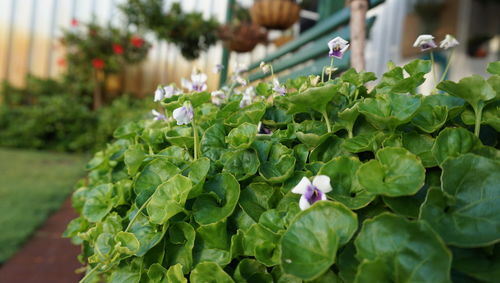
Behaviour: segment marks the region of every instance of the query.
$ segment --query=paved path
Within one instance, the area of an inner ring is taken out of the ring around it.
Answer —
[[[80,252],[80,247],[71,244],[70,240],[61,238],[62,234],[70,220],[77,217],[68,198],[64,203],[60,210],[49,217],[41,228],[39,228],[31,238],[16,255],[0,267],[0,282],[3,283],[69,283],[78,282],[82,275],[75,274],[75,270],[81,266],[76,257]]]

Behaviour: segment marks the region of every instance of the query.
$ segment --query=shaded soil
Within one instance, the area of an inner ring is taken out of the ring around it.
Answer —
[[[69,239],[61,238],[63,232],[70,221],[77,216],[73,209],[69,197],[64,203],[60,210],[50,216],[41,228],[38,229],[30,239],[17,254],[0,267],[0,282],[11,283],[9,282],[22,283],[64,283],[78,282],[82,275],[75,273],[75,270],[81,266],[77,259],[80,249],[78,246],[72,245]]]

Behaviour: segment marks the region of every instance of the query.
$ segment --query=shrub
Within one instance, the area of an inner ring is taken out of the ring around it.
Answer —
[[[437,86],[442,92],[427,96],[417,95],[416,90],[430,69],[430,61],[416,60],[402,67],[393,66],[370,91],[364,85],[375,78],[374,74],[349,70],[339,77],[323,83],[317,76],[296,78],[285,83],[287,95],[281,96],[274,91],[285,92],[278,84],[258,83],[254,97],[250,88],[243,96],[227,93],[228,98],[220,107],[210,104],[210,93],[198,92],[164,98],[161,102],[168,114],[189,125],[181,125],[158,115],[158,121],[145,120],[128,123],[115,131],[116,140],[94,156],[87,166],[89,172],[87,183],[73,194],[73,205],[81,215],[69,224],[65,234],[82,247],[81,259],[88,264],[88,272],[83,281],[103,279],[110,282],[187,282],[186,277],[192,282],[298,282],[312,280],[319,282],[450,282],[451,278],[462,281],[478,280],[495,281],[500,235],[500,166],[498,145],[499,62],[490,64],[491,77],[487,79],[477,76],[465,78],[458,82],[444,81]]]

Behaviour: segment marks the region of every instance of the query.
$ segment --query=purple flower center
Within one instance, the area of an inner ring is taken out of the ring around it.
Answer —
[[[330,53],[329,51],[329,56],[331,57],[342,58],[343,54],[339,48],[334,48]]]
[[[193,92],[194,91],[200,92],[204,90],[203,89],[204,84],[199,84],[193,83],[192,88]]]
[[[308,186],[304,195],[306,199],[311,205],[316,202],[323,199],[324,193],[319,190],[315,187],[311,185],[309,186]]]
[[[434,42],[430,41],[431,42],[428,42],[421,44],[421,50],[424,51],[437,47]]]

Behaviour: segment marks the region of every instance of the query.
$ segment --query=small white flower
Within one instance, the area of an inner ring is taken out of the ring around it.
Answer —
[[[440,48],[445,49],[445,50],[451,48],[452,48],[459,45],[459,43],[453,35],[447,34],[444,40],[440,42]]]
[[[181,79],[181,83],[182,87],[195,92],[201,92],[206,90],[207,86],[206,82],[208,77],[207,76],[207,75],[196,70],[194,70],[191,75],[191,81],[188,80],[183,78]]]
[[[245,91],[243,95],[242,99],[240,102],[240,108],[242,108],[252,103],[252,102],[256,95],[255,91],[253,87],[248,87]]]
[[[418,36],[418,37],[415,42],[414,41],[413,47],[420,47],[422,52],[423,51],[424,51],[432,49],[437,47],[436,43],[434,41],[434,36],[426,34],[425,34]]]
[[[293,193],[302,195],[299,202],[299,206],[301,210],[305,210],[313,204],[318,201],[327,199],[326,194],[332,190],[329,177],[325,175],[319,175],[314,178],[312,184],[307,177],[303,177],[299,183],[291,190]]]
[[[164,93],[164,98],[170,98],[175,95],[179,95],[182,94],[182,91],[181,91],[174,86],[173,85],[170,85],[163,87]]]
[[[154,94],[154,102],[156,102],[160,101],[164,98],[165,94],[165,92],[164,88],[160,85],[161,86],[158,86]]]
[[[270,72],[270,65],[265,63],[263,60],[260,64],[260,67],[263,73],[266,74]]]
[[[173,111],[173,118],[177,121],[177,125],[189,124],[192,120],[194,115],[193,113],[193,109],[190,103],[185,103],[183,106],[178,108]]]
[[[247,81],[242,77],[238,75],[234,77],[234,80],[239,84],[243,86],[246,86],[247,85]]]
[[[159,120],[163,120],[165,121],[167,120],[166,116],[153,109],[151,112],[154,117],[153,119],[157,121]]]
[[[220,90],[215,91],[211,92],[211,100],[213,104],[219,106],[225,102],[226,96],[224,92]]]
[[[280,96],[284,96],[286,93],[286,88],[279,83],[278,79],[274,78],[273,81],[273,91],[274,91],[280,95]]]
[[[224,69],[224,65],[220,64],[216,64],[213,68],[212,72],[213,70],[213,74],[214,73],[218,74],[219,73]]]
[[[340,37],[335,37],[335,38],[329,41],[328,44],[329,50],[330,48],[329,55],[330,57],[334,57],[340,59],[342,59],[343,56],[349,47],[349,42]]]

